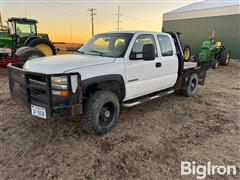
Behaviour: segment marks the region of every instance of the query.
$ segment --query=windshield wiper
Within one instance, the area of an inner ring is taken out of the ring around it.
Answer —
[[[102,56],[106,55],[105,54],[105,53],[95,50],[91,50],[88,52],[92,52],[100,54]]]

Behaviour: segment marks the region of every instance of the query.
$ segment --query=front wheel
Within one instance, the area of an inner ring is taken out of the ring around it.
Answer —
[[[23,47],[18,49],[16,52],[16,57],[17,55],[20,59],[23,65],[26,61],[31,60],[37,58],[44,57],[44,55],[41,51],[36,48],[30,47],[26,46],[28,47]]]
[[[223,48],[223,50],[221,52],[219,60],[220,60],[220,64],[223,65],[228,65],[230,61],[230,53],[227,48]]]
[[[113,93],[109,91],[98,91],[89,97],[84,108],[83,126],[89,133],[94,134],[102,135],[108,132],[116,125],[120,110],[120,106],[118,97]]]
[[[212,66],[213,69],[217,69],[218,68],[220,63],[219,62],[218,60],[214,60]]]

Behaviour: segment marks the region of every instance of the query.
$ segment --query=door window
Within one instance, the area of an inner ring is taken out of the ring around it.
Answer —
[[[173,54],[173,50],[171,42],[168,36],[162,35],[158,35],[158,40],[160,45],[162,56],[172,56]]]
[[[143,57],[142,53],[143,49],[143,46],[146,44],[153,44],[155,48],[155,50],[156,56],[154,57],[157,57],[157,53],[156,44],[154,38],[154,36],[149,34],[145,34],[143,35],[139,35],[136,40],[134,44],[132,49],[131,54],[136,54],[136,58],[139,59]]]

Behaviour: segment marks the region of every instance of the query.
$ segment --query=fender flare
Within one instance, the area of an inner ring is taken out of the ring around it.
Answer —
[[[117,74],[110,74],[108,75],[103,75],[95,77],[93,77],[86,79],[81,82],[81,84],[83,92],[85,92],[88,87],[94,84],[102,83],[104,82],[111,81],[115,81],[119,82],[119,83],[121,90],[121,95],[120,100],[123,100],[126,94],[126,92],[124,80],[122,76],[123,75]]]

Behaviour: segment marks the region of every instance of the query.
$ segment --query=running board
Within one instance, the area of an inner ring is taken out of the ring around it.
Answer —
[[[174,93],[174,90],[170,90],[172,91],[163,92],[153,96],[148,97],[141,99],[135,100],[137,101],[131,100],[130,100],[122,104],[124,107],[133,107],[144,103],[152,100],[155,99],[165,96],[169,94]]]

